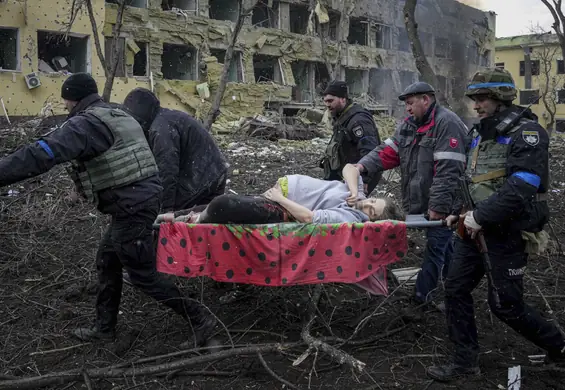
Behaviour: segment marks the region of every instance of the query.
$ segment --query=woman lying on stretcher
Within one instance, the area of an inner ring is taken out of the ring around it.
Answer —
[[[198,206],[191,209],[179,211],[158,216],[156,223],[178,221],[191,223],[246,224],[259,224],[289,222],[316,223],[325,224],[330,223],[363,222],[389,219],[396,220],[404,220],[403,212],[391,198],[365,198],[362,180],[356,167],[348,163],[343,170],[344,181],[326,181],[303,175],[288,175],[279,179],[273,187],[259,196],[233,195],[222,195],[215,198],[206,206]]]

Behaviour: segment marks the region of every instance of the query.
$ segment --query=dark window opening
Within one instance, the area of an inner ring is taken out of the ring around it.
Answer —
[[[563,133],[565,132],[565,120],[563,119],[557,119],[556,122],[556,132]]]
[[[148,67],[149,63],[148,48],[149,44],[146,42],[140,42],[136,41],[135,43],[140,50],[134,55],[133,72],[133,76],[148,76]]]
[[[346,68],[345,71],[345,80],[348,84],[349,94],[352,96],[359,96],[367,92],[366,88],[364,86],[364,80],[365,70],[358,69]]]
[[[115,77],[125,77],[126,75],[124,56],[125,52],[125,38],[118,38],[116,42],[117,48],[118,60],[118,64],[116,70]],[[114,65],[114,50],[112,49],[113,37],[105,37],[104,47],[105,51],[105,56],[106,66],[109,66],[111,70]]]
[[[329,19],[329,23],[319,24],[320,29],[318,32],[324,37],[330,40],[335,41],[337,40],[340,16],[339,13],[330,11],[328,13]]]
[[[351,18],[349,28],[348,43],[357,45],[366,46],[368,45],[368,24],[366,20],[355,18]]]
[[[565,74],[565,69],[564,60],[557,60],[557,74]]]
[[[399,39],[398,50],[400,51],[407,52],[411,52],[411,47],[410,43],[406,29],[400,27],[399,32]]]
[[[503,70],[505,69],[505,63],[503,62],[497,62],[499,63],[495,63],[495,68]]]
[[[330,75],[326,65],[323,63],[315,62],[315,77],[316,93],[321,96],[323,92],[326,88],[330,80]]]
[[[539,90],[521,90],[520,93],[520,104],[523,105],[535,104],[539,104]]]
[[[290,32],[305,35],[307,32],[309,17],[308,7],[306,6],[295,4],[289,4],[290,30]]]
[[[557,91],[557,104],[565,104],[565,89],[561,89]]]
[[[270,2],[267,0],[259,0],[253,10],[252,15],[252,24],[254,27],[273,28],[277,28],[278,2],[274,1]],[[272,7],[268,5],[272,3]]]
[[[163,53],[161,58],[162,64],[161,70],[164,79],[191,80],[197,80],[197,51],[193,46],[164,43],[163,46]]]
[[[278,57],[269,56],[265,55],[253,55],[253,65],[254,69],[255,79],[257,83],[262,82],[269,82],[282,83],[280,68],[278,60]]]
[[[313,77],[312,72],[314,66],[313,63],[305,61],[296,61],[290,64],[291,66],[296,86],[295,84],[292,90],[292,97],[293,101],[300,102],[309,102],[313,101],[314,96],[313,95],[312,84],[314,81]]]
[[[378,24],[375,25],[376,43],[376,47],[389,50],[392,46],[392,30],[390,26]]]
[[[540,73],[540,61],[538,60],[530,60],[531,71],[531,75],[534,76],[538,76]],[[525,61],[520,61],[520,76],[525,76]]]
[[[243,71],[241,61],[241,53],[237,52],[234,52],[231,60],[229,69],[228,74],[228,82],[243,82]],[[226,50],[216,49],[211,49],[210,52],[211,55],[217,58],[218,62],[223,65],[225,60]]]
[[[0,70],[12,70],[16,71],[19,70],[19,53],[18,30],[10,28],[0,28]]]
[[[233,1],[229,0],[208,0],[209,10],[209,18],[219,20],[226,20],[236,22],[238,18],[239,10],[237,3]]]
[[[66,71],[72,73],[87,72],[87,68],[88,60],[87,56],[88,50],[88,36],[83,37],[67,35],[66,39],[64,33],[55,33],[43,31],[38,31],[37,35],[39,70],[43,72],[51,72]]]
[[[175,8],[186,11],[190,14],[194,14],[194,15],[198,13],[197,4],[197,0],[162,0],[162,9],[166,11],[167,10],[171,10]]]
[[[435,37],[434,41],[435,45],[435,56],[438,58],[450,58],[450,44],[449,39],[440,37]]]

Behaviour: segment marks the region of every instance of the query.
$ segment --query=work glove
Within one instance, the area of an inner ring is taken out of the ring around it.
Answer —
[[[475,238],[476,234],[482,229],[482,226],[477,223],[474,217],[474,212],[470,211],[465,214],[464,224],[467,229],[468,232],[471,236],[471,238]]]

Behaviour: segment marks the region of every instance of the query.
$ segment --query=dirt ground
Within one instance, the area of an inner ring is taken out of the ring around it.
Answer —
[[[69,198],[71,183],[60,167],[40,178],[10,187],[19,193],[5,191],[0,199],[0,389],[9,388],[3,380],[52,374],[70,370],[108,367],[131,368],[165,364],[197,354],[193,352],[177,353],[191,332],[182,320],[129,286],[124,287],[117,343],[83,344],[69,336],[73,328],[90,324],[94,318],[93,306],[96,288],[95,251],[108,220],[89,206]],[[322,351],[314,352],[297,366],[292,363],[307,349],[304,344],[262,355],[270,374],[256,353],[234,356],[152,376],[125,376],[118,373],[112,378],[80,378],[48,387],[57,389],[287,389],[276,376],[302,389],[507,389],[507,371],[509,366],[522,365],[522,389],[560,389],[565,378],[563,372],[545,370],[529,362],[528,355],[544,353],[520,337],[490,314],[485,297],[486,281],[474,293],[480,335],[482,375],[478,378],[444,385],[429,380],[425,375],[425,367],[444,360],[451,352],[444,317],[438,312],[428,312],[421,321],[406,323],[399,316],[407,305],[407,291],[400,290],[388,298],[371,297],[349,285],[324,285],[317,318],[311,334],[329,339],[350,337],[360,319],[376,310],[375,315],[344,350],[367,365],[362,375],[331,360]],[[233,287],[202,279],[176,279],[183,290],[208,306],[223,322],[236,346],[257,346],[273,343],[299,342],[305,308],[313,287],[266,288],[250,286],[242,289],[233,302],[225,303],[221,300]],[[229,188],[239,193],[258,193],[265,190],[282,174],[301,173],[320,176],[317,166],[321,142],[272,142],[233,136],[220,141],[232,166]],[[526,285],[527,301],[547,313],[544,301],[536,289],[537,284],[560,321],[565,324],[563,257],[559,255],[558,241],[553,241],[550,253],[530,260]],[[563,196],[565,181],[563,171],[564,143],[557,139],[553,152],[552,228],[560,241],[564,237]],[[410,253],[395,268],[419,265],[423,241],[421,231],[412,231],[410,235]],[[12,145],[26,138],[29,134],[16,136],[1,145]],[[227,332],[219,327],[217,338],[228,344]],[[379,188],[396,189],[394,182]]]

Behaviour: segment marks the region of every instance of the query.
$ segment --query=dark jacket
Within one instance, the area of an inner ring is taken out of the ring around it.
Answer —
[[[0,159],[0,186],[6,186],[37,175],[47,172],[56,165],[74,160],[81,162],[87,161],[104,153],[112,146],[114,141],[112,133],[103,123],[93,116],[83,112],[90,106],[109,106],[101,100],[100,96],[93,94],[81,100],[68,116],[67,121],[35,142],[22,147],[10,155]],[[159,196],[162,190],[159,176],[155,175],[130,185],[100,191],[98,195],[99,199],[98,209],[105,214],[134,213],[142,206],[145,201]]]
[[[468,143],[467,128],[458,116],[446,108],[434,104],[428,111],[421,123],[417,123],[412,117],[406,118],[402,124],[398,127],[394,135],[374,150],[361,159],[359,163],[368,171],[370,176],[400,166],[401,180],[402,203],[404,211],[409,214],[422,214],[430,210],[440,213],[449,214],[453,212],[458,194],[458,178],[464,174],[465,164],[465,148]]]
[[[340,166],[337,170],[330,170],[326,169],[324,180],[339,180],[343,179],[341,173],[344,166],[349,163],[354,164],[375,148],[381,143],[379,133],[371,113],[361,106],[355,103],[349,102],[348,106],[339,114],[333,118],[333,132],[330,144],[337,142],[337,152],[339,156]],[[369,193],[376,185],[378,180],[373,180],[370,186]],[[332,152],[326,151],[327,154]]]
[[[157,163],[164,188],[162,205],[163,211],[168,211],[186,209],[199,204],[208,202],[215,196],[222,194],[227,177],[228,165],[224,157],[211,136],[204,128],[202,124],[186,113],[176,110],[161,108],[159,100],[149,91],[138,89],[130,93],[124,104],[124,109],[140,122],[145,131]]]
[[[494,233],[500,232],[525,230],[534,232],[541,231],[549,218],[549,210],[547,201],[536,201],[537,194],[547,194],[549,185],[549,136],[546,130],[537,122],[537,118],[533,113],[526,111],[523,117],[529,120],[522,123],[517,130],[504,134],[499,134],[495,127],[512,112],[521,113],[525,108],[517,106],[513,106],[507,110],[498,113],[491,117],[482,119],[476,128],[483,141],[491,140],[498,136],[509,137],[509,148],[506,163],[506,179],[500,188],[487,199],[477,204],[474,213],[475,220],[487,231]],[[478,159],[482,157],[479,152]]]

